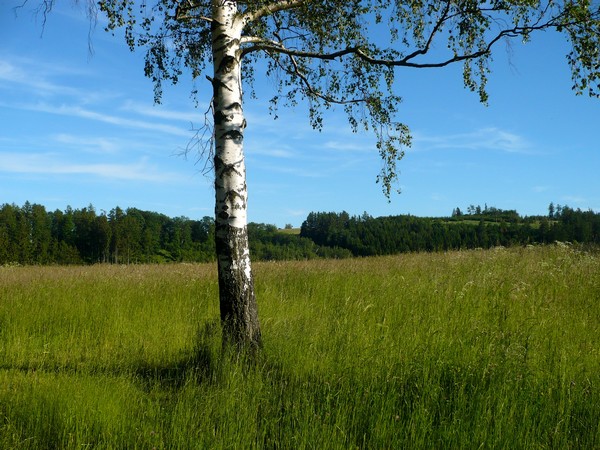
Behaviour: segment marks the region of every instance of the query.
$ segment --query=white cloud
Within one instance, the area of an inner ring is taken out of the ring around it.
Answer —
[[[10,81],[19,82],[21,78],[24,74],[18,70],[15,66],[6,61],[0,61],[0,79],[6,81]]]
[[[196,111],[191,111],[183,112],[166,109],[159,105],[149,106],[145,104],[138,103],[131,101],[126,101],[120,110],[128,112],[133,112],[141,115],[163,119],[177,121],[184,121],[188,123],[200,122],[204,122],[204,113],[201,108]]]
[[[469,132],[438,136],[432,135],[428,135],[417,132],[413,132],[413,150],[450,149],[475,150],[493,150],[511,153],[532,153],[532,146],[524,137],[495,127],[488,127]]]
[[[181,174],[165,172],[155,165],[149,163],[145,157],[135,162],[127,163],[74,163],[63,160],[53,153],[34,153],[30,154],[12,153],[0,153],[0,172],[11,173],[50,175],[88,175],[117,180],[161,182],[172,182],[181,180]]]
[[[65,105],[57,106],[49,105],[45,103],[40,103],[33,105],[22,105],[20,109],[76,117],[103,122],[122,127],[140,129],[151,130],[173,135],[191,138],[191,132],[180,127],[147,121],[131,119],[97,112],[77,106],[71,106]]]
[[[24,70],[6,61],[0,61],[0,79],[6,89],[11,89],[15,85],[22,86],[30,90],[35,91],[38,95],[45,96],[60,94],[65,95],[74,95],[80,92],[76,89],[55,84],[46,80],[35,71]]]
[[[549,186],[537,185],[539,186],[534,186],[532,189],[533,192],[540,193],[550,190],[550,188]]]
[[[63,133],[55,135],[51,138],[59,144],[76,147],[78,149],[93,153],[103,153],[110,154],[118,152],[122,147],[123,145],[116,140],[112,139],[97,137],[89,137],[77,136]]]
[[[324,143],[323,147],[327,149],[332,150],[344,152],[360,152],[373,153],[375,150],[375,146],[371,143],[360,142],[359,139],[357,143],[356,134],[348,133],[348,140],[330,140]]]
[[[269,148],[263,147],[257,148],[253,146],[247,149],[248,156],[253,156],[258,155],[276,158],[290,159],[296,157],[295,153],[291,151],[279,148]]]
[[[583,197],[574,195],[563,195],[565,196],[561,196],[561,201],[565,202],[578,203],[576,204],[586,203],[587,199]]]
[[[294,216],[303,216],[307,214],[306,210],[304,209],[287,209],[286,212],[291,215]]]
[[[308,178],[323,178],[326,174],[309,168],[305,168],[297,166],[286,166],[266,164],[261,164],[259,165],[255,165],[255,167],[265,170],[280,173]]]

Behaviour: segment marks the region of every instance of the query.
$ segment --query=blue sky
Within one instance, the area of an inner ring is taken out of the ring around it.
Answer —
[[[299,226],[310,211],[347,211],[351,214],[446,216],[457,206],[464,210],[470,203],[516,210],[523,215],[546,214],[549,202],[600,212],[600,147],[598,136],[600,101],[573,94],[565,55],[569,48],[561,36],[545,32],[526,45],[514,41],[510,50],[503,46],[497,48],[488,85],[489,106],[480,105],[477,96],[463,89],[461,67],[427,70],[406,69],[397,72],[397,93],[403,97],[398,119],[409,125],[415,141],[399,165],[399,193],[388,202],[375,180],[381,166],[372,135],[351,133],[342,110],[327,114],[323,133],[310,129],[305,108],[282,109],[275,121],[268,115],[269,83],[257,83],[258,99],[247,99],[245,106],[248,123],[245,140],[247,159],[250,221]],[[202,125],[210,93],[208,82],[198,81],[200,103],[196,109],[189,95],[191,85],[187,79],[177,86],[165,86],[162,105],[153,105],[152,83],[143,76],[143,54],[129,52],[121,38],[105,34],[100,23],[92,37],[94,54],[88,52],[88,23],[81,9],[62,2],[49,17],[42,37],[41,20],[25,8],[16,18],[12,8],[22,0],[2,0],[0,10],[0,203],[22,204],[26,201],[43,204],[48,210],[84,207],[91,203],[98,211],[131,207],[195,219],[213,214],[213,190],[210,178],[202,174],[203,164],[192,151],[186,159],[181,154],[193,135],[192,128]]]

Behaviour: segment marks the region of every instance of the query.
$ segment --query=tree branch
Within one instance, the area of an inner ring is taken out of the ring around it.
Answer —
[[[315,89],[311,83],[301,71],[295,58],[293,55],[288,55],[294,70],[290,70],[282,65],[276,60],[276,64],[283,70],[291,74],[298,76],[308,93],[323,100],[328,103],[344,105],[360,103],[368,101],[368,98],[358,98],[347,100],[336,99],[336,98],[326,95]]]
[[[88,50],[90,55],[93,55],[94,51],[92,43],[92,34],[96,26],[98,13],[98,6],[94,0],[86,0],[86,16],[90,21],[90,25],[88,31]],[[41,13],[42,19],[42,23],[41,32],[43,36],[47,21],[48,16],[52,11],[57,0],[42,0],[38,6],[34,10],[34,15],[39,16]],[[14,7],[13,10],[16,16],[19,9],[24,9],[25,6],[30,0],[22,0],[21,4]],[[78,4],[79,0],[75,0],[74,3]]]
[[[267,4],[256,10],[247,12],[240,17],[244,25],[255,21],[265,16],[270,15],[277,12],[296,8],[304,4],[307,0],[282,0],[278,1],[274,1],[273,3]]]
[[[199,7],[199,5],[197,5],[191,0],[182,0],[184,1],[178,2],[175,13],[175,19],[181,21],[188,21],[193,19],[197,19],[209,22],[213,21],[211,18],[203,16],[196,16],[188,13],[192,10]]]
[[[443,13],[436,23],[430,34],[428,39],[424,47],[415,51],[403,59],[409,60],[420,55],[425,55],[429,50],[431,46],[433,40],[435,36],[445,22],[449,19],[448,15],[452,2],[448,1],[445,8]]]
[[[255,47],[261,47],[267,45],[278,47],[282,47],[282,43],[271,39],[268,39],[255,36],[242,36],[240,40],[240,45],[249,44],[258,44],[247,49],[251,48],[255,50],[247,51],[243,51],[243,55],[252,52],[250,51],[259,50]]]
[[[439,31],[440,21],[432,32],[425,47],[414,52],[400,59],[384,59],[371,56],[361,47],[352,46],[335,52],[327,53],[314,52],[291,49],[276,41],[255,38],[251,41],[257,44],[242,51],[242,55],[257,51],[269,51],[296,57],[324,60],[333,60],[350,55],[356,56],[369,64],[390,67],[435,68],[441,68],[454,63],[477,58],[489,54],[493,46],[501,39],[507,37],[516,37],[520,35],[525,35],[531,32],[559,26],[557,22],[558,16],[543,24],[525,27],[517,27],[501,30],[495,37],[488,41],[487,45],[483,49],[460,55],[456,55],[451,58],[437,62],[425,63],[410,62],[413,58],[427,54],[434,34]],[[563,24],[559,25],[567,28],[568,24]]]
[[[48,14],[50,14],[54,6],[54,0],[43,0],[39,5],[39,6],[34,9],[36,15],[42,14],[42,33],[45,27],[47,20]],[[17,15],[17,10],[23,9],[28,2],[28,0],[23,0],[21,4],[14,7],[13,10]]]

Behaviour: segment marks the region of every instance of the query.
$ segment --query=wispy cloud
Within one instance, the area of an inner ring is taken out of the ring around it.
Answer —
[[[298,156],[292,151],[280,148],[274,148],[258,147],[253,146],[249,148],[248,147],[247,152],[248,156],[257,156],[257,155],[270,157],[275,158],[290,159]]]
[[[136,113],[140,115],[174,121],[184,121],[189,123],[200,122],[204,120],[204,114],[200,109],[196,111],[178,111],[166,109],[159,105],[151,106],[130,101],[126,101],[119,109],[123,111]]]
[[[580,204],[588,202],[589,201],[585,198],[580,196],[572,195],[564,195],[560,197],[561,201],[573,203]]]
[[[356,134],[349,134],[347,140],[332,140],[326,141],[323,145],[323,147],[329,150],[333,150],[343,152],[358,152],[373,153],[375,150],[375,146],[371,143],[361,142],[359,138],[357,143]]]
[[[470,132],[439,136],[429,135],[417,132],[413,132],[413,150],[451,149],[474,150],[490,150],[501,151],[511,153],[533,153],[532,145],[522,136],[494,127],[487,127]]]
[[[72,87],[64,82],[58,84],[52,80],[56,77],[85,77],[91,75],[76,68],[71,69],[60,65],[50,66],[35,61],[11,57],[4,61],[0,60],[0,90],[13,90],[23,88],[31,100],[23,102],[19,100],[19,95],[5,96],[0,106],[9,108],[75,117],[107,123],[121,127],[154,131],[189,138],[193,135],[189,125],[195,120],[200,121],[201,114],[190,111],[175,111],[128,101],[119,108],[112,105],[105,107],[108,101],[113,100],[121,94]],[[186,122],[178,126],[164,122],[173,121]],[[116,114],[112,111],[122,111],[123,115]],[[60,105],[55,101],[60,98]]]
[[[551,187],[543,185],[539,185],[537,186],[533,186],[532,189],[533,192],[538,193],[546,192],[551,189],[549,188]]]
[[[89,175],[104,178],[118,180],[159,182],[173,182],[181,179],[180,174],[166,172],[156,165],[150,164],[146,158],[142,158],[137,161],[128,163],[74,163],[61,159],[58,155],[51,153],[35,153],[31,154],[11,153],[0,153],[0,172],[39,175]]]
[[[38,61],[11,56],[3,56],[0,62],[0,88],[9,91],[26,90],[28,96],[35,96],[46,99],[54,97],[70,97],[83,104],[93,103],[99,101],[105,101],[117,95],[104,89],[100,91],[77,88],[69,84],[54,82],[54,78],[64,79],[65,77],[74,78],[90,77],[89,73],[83,70],[59,64],[51,65]]]
[[[264,170],[296,176],[308,178],[321,178],[325,176],[325,173],[319,171],[313,170],[307,167],[293,166],[287,166],[267,164],[254,165],[259,168]]]
[[[114,139],[98,137],[91,137],[77,136],[63,133],[52,136],[52,139],[56,142],[63,145],[75,147],[79,150],[83,150],[92,153],[112,154],[118,152],[123,146],[123,144]]]
[[[295,217],[304,217],[307,215],[307,211],[303,209],[286,209],[285,212],[289,215]]]
[[[190,138],[191,136],[190,132],[181,127],[148,121],[130,119],[113,115],[101,113],[78,106],[62,105],[58,106],[50,105],[46,103],[39,103],[31,105],[20,105],[20,109],[81,118],[98,121],[126,128],[140,129],[157,131],[168,134]]]
[[[43,96],[58,95],[76,95],[80,94],[80,90],[73,88],[53,83],[47,80],[36,71],[25,70],[7,61],[0,61],[0,80],[5,89],[11,88],[16,85],[21,86],[34,91],[39,95]]]

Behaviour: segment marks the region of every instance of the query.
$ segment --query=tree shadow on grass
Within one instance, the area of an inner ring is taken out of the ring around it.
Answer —
[[[11,364],[0,360],[0,370],[15,371],[26,373],[70,374],[103,375],[122,377],[130,377],[135,382],[141,384],[142,388],[148,390],[157,387],[168,389],[179,389],[188,382],[203,383],[215,381],[220,367],[221,333],[219,322],[215,320],[200,325],[193,347],[183,351],[178,355],[167,362],[159,362],[154,363],[142,360],[137,363],[122,365],[91,366],[75,362],[59,363],[55,361],[41,361],[19,364]]]
[[[275,363],[268,361],[264,355],[253,347],[241,347],[223,340],[221,325],[219,319],[212,321],[206,322],[199,328],[194,346],[171,362],[166,364],[141,364],[133,370],[133,377],[142,383],[144,389],[151,389],[155,387],[176,390],[182,388],[186,383],[203,384],[216,384],[222,381],[229,371],[241,369],[245,374],[255,370],[278,373],[281,377],[284,370]]]
[[[189,382],[200,383],[210,383],[216,381],[219,365],[219,349],[221,337],[221,333],[218,321],[209,321],[199,327],[194,347],[182,353],[177,359],[165,364],[142,364],[133,370],[133,375],[137,381],[141,382],[144,388],[149,389],[158,386],[163,389],[179,389]]]

